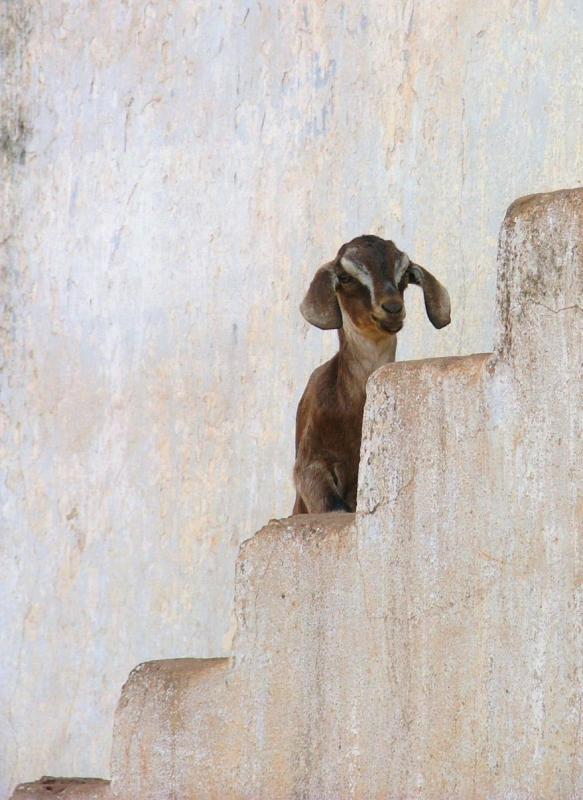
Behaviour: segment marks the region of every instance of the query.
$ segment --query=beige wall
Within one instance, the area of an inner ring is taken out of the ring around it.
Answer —
[[[490,350],[493,337],[496,235],[505,208],[516,195],[582,183],[583,9],[578,2],[410,2],[314,3],[68,2],[27,0],[2,6],[5,60],[2,153],[9,203],[2,235],[4,318],[2,537],[2,703],[0,788],[38,773],[107,774],[111,717],[120,685],[134,663],[153,658],[226,653],[230,646],[234,559],[240,542],[269,518],[291,510],[292,421],[298,396],[311,369],[333,346],[334,336],[307,329],[296,309],[312,271],[345,240],[364,231],[387,235],[437,274],[452,292],[454,323],[437,334],[423,317],[421,297],[411,290],[400,358]]]
[[[99,795],[124,800],[189,799],[350,800],[579,800],[583,795],[583,626],[583,401],[581,371],[583,348],[583,189],[531,196],[513,204],[505,221],[499,255],[496,353],[386,365],[370,381],[364,419],[358,514],[303,515],[271,523],[241,547],[237,565],[235,658],[165,660],[138,665],[125,684],[116,713],[110,789]]]

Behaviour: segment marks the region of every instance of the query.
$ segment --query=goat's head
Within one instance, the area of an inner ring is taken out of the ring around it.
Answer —
[[[322,329],[341,328],[347,317],[360,333],[368,338],[373,339],[395,334],[402,328],[405,317],[404,292],[410,282],[423,289],[426,311],[429,319],[436,328],[442,328],[450,323],[450,302],[447,290],[424,268],[410,261],[406,253],[399,250],[392,241],[371,235],[358,237],[343,245],[334,260],[324,265],[317,271],[300,308],[305,320]]]

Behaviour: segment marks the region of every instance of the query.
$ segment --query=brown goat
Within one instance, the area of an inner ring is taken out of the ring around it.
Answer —
[[[296,422],[296,457],[294,479],[297,493],[293,513],[317,513],[342,510],[355,512],[362,424],[367,379],[379,366],[395,361],[397,333],[402,327],[405,316],[403,294],[409,283],[422,287],[428,318],[437,329],[450,323],[450,302],[447,290],[425,269],[414,263],[390,241],[371,235],[357,237],[341,247],[335,259],[318,269],[300,308],[305,320],[321,329],[338,329],[339,352],[312,373],[298,407]]]

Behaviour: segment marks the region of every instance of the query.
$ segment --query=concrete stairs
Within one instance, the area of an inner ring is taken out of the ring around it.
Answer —
[[[583,189],[526,197],[511,205],[502,228],[499,251],[496,350],[491,354],[394,364],[380,370],[370,379],[364,427],[357,515],[302,516],[273,522],[242,545],[237,565],[236,594],[237,635],[232,658],[159,661],[138,665],[124,686],[115,718],[111,784],[62,785],[61,798],[119,798],[137,800],[413,798],[428,800],[491,798],[553,800],[583,798],[583,309]],[[13,798],[45,797],[54,791],[38,784],[18,786]]]

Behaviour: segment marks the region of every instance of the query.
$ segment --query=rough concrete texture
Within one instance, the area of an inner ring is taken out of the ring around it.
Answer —
[[[0,627],[2,633],[0,691],[0,793],[32,774],[107,774],[110,722],[119,688],[132,666],[146,659],[230,653],[234,563],[240,541],[271,517],[287,514],[292,504],[293,418],[307,375],[334,346],[334,335],[308,329],[296,309],[313,270],[350,237],[367,231],[390,236],[442,279],[453,296],[453,325],[436,334],[424,317],[420,292],[410,289],[398,358],[454,355],[491,349],[495,280],[493,264],[499,221],[510,200],[521,194],[582,183],[581,119],[583,115],[583,6],[576,0],[507,0],[479,4],[465,0],[273,2],[21,0],[0,3],[3,104],[0,142],[5,198],[2,234],[3,352]]]
[[[213,665],[187,659],[177,667],[175,662],[140,665],[128,678],[116,714],[112,760],[112,793],[116,798],[185,798],[291,797],[301,786],[307,793],[306,773],[317,781],[319,754],[332,741],[337,748],[332,723],[340,682],[322,682],[318,664],[333,645],[343,618],[351,619],[360,601],[354,561],[354,514],[334,514],[275,521],[243,544],[237,565],[237,607],[238,627],[234,661],[223,659]],[[353,645],[357,644],[359,632],[355,629]],[[334,574],[334,588],[326,585]],[[319,735],[327,726],[327,736]]]
[[[332,800],[337,798],[575,800],[583,796],[583,497],[583,309],[583,189],[525,198],[511,206],[502,229],[498,270],[498,344],[495,354],[402,363],[382,368],[371,378],[365,415],[358,515],[302,516],[273,523],[243,545],[238,562],[236,607],[238,626],[233,660],[143,665],[129,677],[117,712],[112,767],[112,794],[125,800],[247,798]]]

